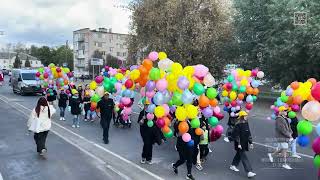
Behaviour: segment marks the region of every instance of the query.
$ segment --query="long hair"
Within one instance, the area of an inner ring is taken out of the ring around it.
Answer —
[[[43,107],[47,106],[48,110],[48,118],[49,118],[51,117],[50,110],[48,103],[45,97],[40,97],[37,103],[37,105],[35,109],[36,114],[37,112],[37,117],[39,118],[41,107],[42,105]]]

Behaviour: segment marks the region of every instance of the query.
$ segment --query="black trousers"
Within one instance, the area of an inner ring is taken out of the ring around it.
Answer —
[[[252,171],[252,168],[250,163],[245,152],[245,150],[237,150],[236,156],[235,154],[232,164],[232,165],[237,166],[239,165],[240,161],[242,161],[242,163],[246,172],[248,172]]]
[[[153,144],[149,142],[145,142],[147,143],[144,143],[142,153],[142,158],[144,158],[148,161],[151,161],[152,160],[152,156]]]
[[[105,141],[109,141],[109,131],[110,123],[111,119],[109,120],[105,120],[103,126],[102,125],[103,131],[103,140]]]
[[[46,144],[46,139],[49,131],[43,131],[45,132],[35,133],[34,134],[34,139],[37,146],[37,152],[39,153],[44,149],[46,149],[45,142]]]
[[[199,145],[200,151],[200,159],[206,158],[207,154],[208,156],[209,151],[208,144],[201,144]]]
[[[194,165],[198,164],[197,163],[197,157],[199,152],[198,145],[194,145],[193,148],[192,160]]]
[[[173,166],[178,167],[186,162],[187,168],[188,175],[189,174],[191,174],[192,164],[193,159],[193,155],[192,155],[193,150],[192,148],[190,149],[178,149],[179,155],[179,160],[174,164],[173,165]]]

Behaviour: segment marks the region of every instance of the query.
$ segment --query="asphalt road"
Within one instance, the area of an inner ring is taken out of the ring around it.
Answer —
[[[36,179],[88,179],[98,180],[103,179],[184,179],[186,174],[186,165],[179,166],[179,175],[175,175],[170,168],[170,164],[178,159],[178,153],[174,150],[175,139],[170,139],[164,144],[160,146],[155,145],[153,153],[154,165],[143,165],[139,163],[141,155],[142,143],[137,122],[137,114],[132,115],[133,124],[131,129],[121,129],[111,126],[110,133],[110,145],[102,144],[102,131],[98,121],[91,123],[82,121],[79,129],[71,129],[72,118],[68,111],[66,117],[67,121],[59,121],[57,113],[53,118],[52,130],[48,138],[48,160],[37,159],[32,135],[26,134],[26,121],[31,109],[35,106],[38,96],[22,96],[12,93],[11,87],[3,86],[0,91],[0,172],[5,180]],[[317,179],[317,170],[313,165],[313,154],[310,146],[305,148],[297,148],[303,156],[301,160],[290,159],[293,170],[287,170],[280,168],[278,163],[270,163],[267,158],[267,153],[273,150],[271,141],[274,133],[274,122],[266,119],[271,112],[268,108],[272,102],[258,101],[250,115],[250,126],[256,147],[247,154],[257,175],[254,179],[261,180],[268,180],[272,179],[281,180],[312,180]],[[229,166],[235,153],[233,149],[233,144],[227,143],[221,139],[209,145],[213,152],[208,155],[208,161],[204,164],[204,168],[201,172],[193,168],[193,173],[196,179],[207,180],[217,179],[222,180],[247,179],[241,164],[239,173],[230,171]],[[139,108],[134,105],[134,112],[139,112]],[[225,126],[226,118],[221,123]],[[314,138],[315,134],[310,137]]]

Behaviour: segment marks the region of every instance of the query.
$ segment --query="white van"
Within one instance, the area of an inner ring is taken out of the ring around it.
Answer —
[[[35,78],[36,76],[36,70],[18,69],[13,69],[12,72],[12,76],[11,83],[13,90],[14,93],[18,93],[22,95],[24,95],[30,93],[34,94],[37,93],[42,93],[42,90],[40,86],[38,86]]]

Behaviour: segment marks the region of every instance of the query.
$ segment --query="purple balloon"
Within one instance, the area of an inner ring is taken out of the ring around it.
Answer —
[[[215,128],[215,132],[218,132],[216,133],[222,134],[224,129],[222,125],[217,125]]]
[[[208,118],[212,116],[213,115],[213,111],[211,107],[207,107],[202,110],[202,114],[203,114],[205,118]]]
[[[138,69],[138,66],[136,65],[134,65],[130,67],[130,71],[135,70],[133,69]]]
[[[179,88],[183,90],[187,89],[189,86],[189,80],[185,77],[183,76],[178,79],[178,83],[177,83]]]
[[[147,91],[151,91],[155,89],[156,85],[157,84],[153,81],[151,81],[149,80],[146,85],[146,87]]]

